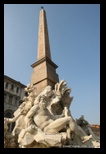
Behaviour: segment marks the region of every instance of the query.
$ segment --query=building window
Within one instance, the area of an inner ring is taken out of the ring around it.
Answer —
[[[19,92],[19,88],[17,86],[16,92],[18,93]]]
[[[9,96],[9,104],[12,104],[13,96]]]
[[[7,81],[5,87],[8,88],[9,83],[8,85]]]
[[[8,118],[11,118],[12,116],[11,112],[7,111],[9,112],[6,112],[6,114],[4,116]],[[11,132],[11,124],[8,124],[8,132]]]
[[[15,122],[13,123],[8,124],[8,132],[12,132],[13,129],[15,125]],[[11,118],[12,118],[12,112],[8,111],[7,111],[4,116],[4,117]]]
[[[14,88],[14,85],[11,85],[11,90],[15,89]]]
[[[26,91],[25,94],[26,98],[28,95],[28,93]]]
[[[13,117],[12,116],[11,112],[7,111],[9,112],[6,112],[5,117],[9,118]]]

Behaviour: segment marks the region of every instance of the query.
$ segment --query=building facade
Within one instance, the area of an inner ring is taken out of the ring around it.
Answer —
[[[27,94],[24,89],[26,86],[18,81],[15,80],[5,75],[4,76],[4,117],[12,118],[13,116],[14,111],[16,111],[19,106],[23,101],[24,96],[28,95]],[[14,126],[14,122],[13,124],[10,124],[9,127],[9,131],[13,131],[12,130]]]

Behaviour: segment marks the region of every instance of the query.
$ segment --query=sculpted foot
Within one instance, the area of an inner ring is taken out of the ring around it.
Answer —
[[[82,143],[84,143],[93,137],[91,136],[93,135],[88,135],[90,136],[85,136],[82,141]]]

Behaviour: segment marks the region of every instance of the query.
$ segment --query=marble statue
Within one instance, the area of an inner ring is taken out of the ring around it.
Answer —
[[[60,82],[56,84],[54,89],[53,90],[51,86],[47,86],[39,95],[36,95],[36,88],[28,83],[26,90],[29,96],[25,97],[24,101],[14,113],[14,117],[15,118],[11,119],[4,118],[4,146],[5,148],[9,146],[10,145],[6,145],[6,133],[8,129],[8,123],[16,121],[15,122],[15,126],[11,134],[10,133],[10,138],[16,141],[16,144],[9,147],[28,148],[40,148],[61,147],[69,146],[70,148],[75,146],[77,145],[81,147],[94,147],[92,148],[100,147],[100,138],[95,135],[89,127],[89,123],[85,120],[83,116],[76,120],[72,117],[70,109],[70,106],[73,99],[74,98],[70,96],[71,89],[67,87],[67,84],[65,80],[61,80]],[[13,141],[10,142],[13,143]]]
[[[93,133],[92,128],[91,130],[91,126],[88,121],[85,120],[83,115],[80,115],[82,116],[78,119],[76,119],[76,121],[77,125],[78,125],[85,131],[87,135],[92,135],[92,138],[98,142],[100,142],[100,137]]]

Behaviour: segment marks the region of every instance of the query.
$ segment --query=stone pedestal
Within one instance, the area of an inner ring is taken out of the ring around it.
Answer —
[[[56,70],[55,70],[57,67],[57,65],[51,61],[52,60],[47,57],[45,57],[35,63],[33,64],[32,65],[33,69],[34,69],[33,73],[31,77],[31,84],[36,86],[37,90],[37,94],[39,94],[45,87],[49,85],[53,87],[54,89],[54,85],[58,82],[59,82],[58,75],[56,74]]]

